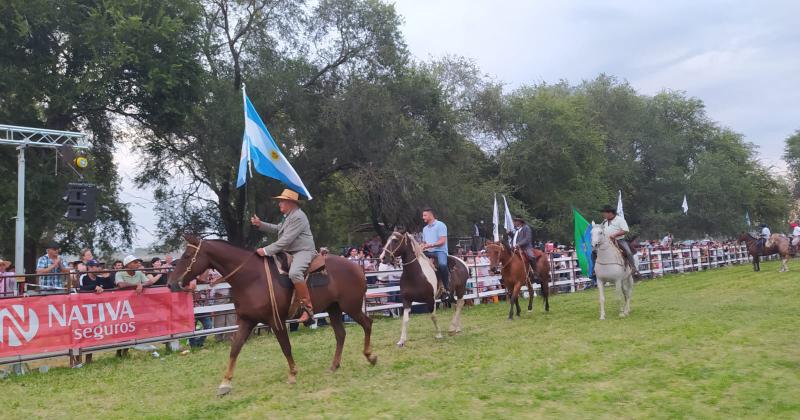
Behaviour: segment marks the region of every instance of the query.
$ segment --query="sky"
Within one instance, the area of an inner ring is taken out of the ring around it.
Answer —
[[[464,56],[474,60],[487,75],[506,84],[508,91],[523,85],[545,82],[554,83],[564,79],[575,84],[603,73],[628,81],[639,93],[652,95],[666,89],[683,91],[704,101],[708,115],[720,124],[745,135],[746,140],[757,145],[762,162],[778,171],[786,170],[781,157],[784,140],[800,126],[800,1],[616,1],[430,0],[396,0],[395,7],[404,20],[402,27],[410,53],[421,60],[450,55]],[[152,243],[156,222],[149,192],[136,190],[130,182],[137,162],[124,150],[115,156],[124,180],[122,199],[131,203],[134,221],[140,229],[135,242],[136,247]]]

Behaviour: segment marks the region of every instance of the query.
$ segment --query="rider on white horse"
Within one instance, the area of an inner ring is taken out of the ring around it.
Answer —
[[[609,205],[605,205],[601,211],[605,220],[601,224],[609,238],[615,240],[620,249],[624,252],[626,260],[632,270],[634,277],[638,277],[640,274],[632,251],[629,242],[623,238],[629,231],[628,225],[625,219],[617,214],[617,210],[613,207]],[[593,266],[597,258],[597,253],[593,250],[592,255]]]

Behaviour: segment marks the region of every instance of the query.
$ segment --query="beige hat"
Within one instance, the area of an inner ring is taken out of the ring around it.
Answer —
[[[129,255],[125,257],[123,261],[124,266],[126,266],[131,263],[135,261],[142,261],[141,259],[133,255]]]
[[[272,197],[275,199],[283,200],[287,200],[295,202],[299,202],[299,194],[296,192],[292,190],[288,189],[284,189],[282,193],[278,196]]]

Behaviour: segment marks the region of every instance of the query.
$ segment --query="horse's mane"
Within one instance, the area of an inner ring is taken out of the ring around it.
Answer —
[[[413,252],[418,259],[427,260],[428,260],[428,258],[424,253],[422,250],[421,246],[416,240],[413,235],[409,234],[410,233],[405,233],[407,236],[411,245],[412,249]]]

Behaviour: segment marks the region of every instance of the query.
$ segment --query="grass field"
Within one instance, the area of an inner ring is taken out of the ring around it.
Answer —
[[[554,296],[548,315],[537,298],[533,312],[514,322],[506,320],[506,304],[466,307],[463,321],[465,330],[460,336],[435,340],[428,317],[412,316],[408,343],[403,350],[395,347],[400,325],[395,319],[375,322],[373,341],[379,364],[371,368],[360,353],[363,337],[358,326],[349,326],[342,368],[335,374],[327,373],[334,346],[332,330],[303,331],[291,337],[300,370],[297,386],[285,385],[286,365],[275,339],[265,334],[250,341],[241,354],[232,394],[221,399],[214,395],[227,359],[228,344],[217,344],[189,356],[172,355],[156,359],[142,353],[124,361],[107,356],[82,369],[58,369],[0,381],[0,418],[87,418],[110,417],[184,418],[208,417],[261,418],[621,418],[800,418],[800,330],[798,316],[800,273],[777,273],[777,264],[768,263],[756,274],[749,265],[659,279],[635,285],[631,318],[616,319],[618,304],[615,296],[607,297],[608,321],[598,321],[597,290]],[[443,311],[440,317],[448,323],[452,312]]]

